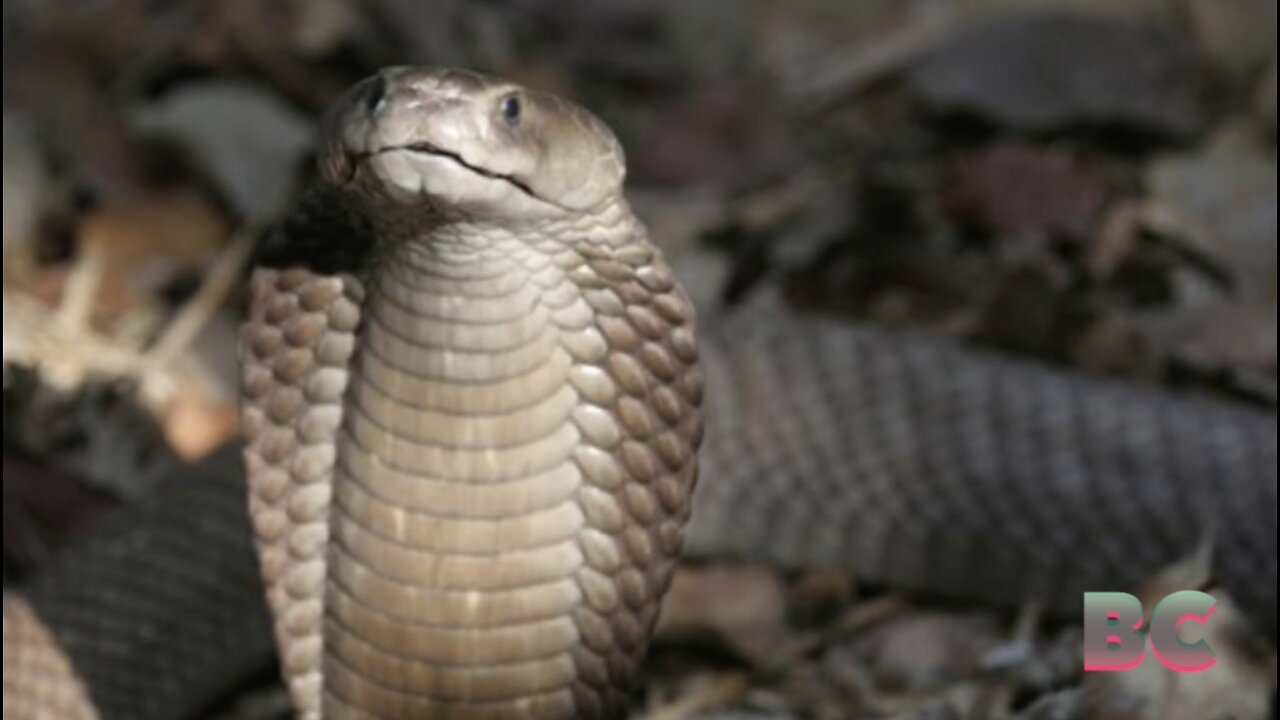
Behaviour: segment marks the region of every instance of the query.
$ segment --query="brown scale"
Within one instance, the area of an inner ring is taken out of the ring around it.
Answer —
[[[241,334],[241,363],[243,368],[245,457],[251,484],[250,505],[270,607],[276,618],[277,643],[293,697],[302,717],[318,717],[322,604],[325,551],[329,536],[328,511],[336,453],[336,434],[341,422],[341,400],[346,388],[363,293],[358,282],[351,278],[318,276],[303,270],[280,271],[265,269],[256,271],[251,284],[250,314]]]

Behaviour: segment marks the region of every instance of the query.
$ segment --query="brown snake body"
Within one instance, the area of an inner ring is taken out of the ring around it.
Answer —
[[[617,140],[595,117],[554,97],[460,71],[394,69],[355,89],[334,113],[322,168],[338,198],[369,219],[373,255],[358,275],[331,276],[300,269],[258,271],[244,335],[245,432],[252,513],[285,673],[301,718],[605,719],[621,717],[682,541],[696,475],[702,391],[690,304],[621,197],[623,166]]]
[[[353,271],[348,263],[257,271],[244,345],[248,473],[253,524],[286,678],[302,717],[620,718],[677,550],[694,480],[703,367],[708,418],[688,550],[696,556],[850,568],[865,581],[957,598],[1008,605],[1035,598],[1060,611],[1077,611],[1083,589],[1125,589],[1213,534],[1217,574],[1263,629],[1275,633],[1277,422],[1272,414],[980,355],[940,342],[797,315],[768,294],[723,317],[703,317],[697,360],[688,305],[620,197],[621,155],[602,124],[562,101],[461,72],[393,71],[354,90],[331,120],[323,172],[332,186],[315,216],[366,217],[363,230],[322,222],[315,248],[344,242],[367,260]],[[150,706],[130,699],[131,668],[117,664],[95,635],[128,637],[128,604],[91,632],[73,620],[88,611],[55,592],[73,582],[71,568],[56,569],[24,607],[5,605],[5,718],[39,717],[16,709],[21,688],[51,685],[11,676],[9,643],[42,636],[21,622],[42,617],[88,687],[60,680],[53,688],[88,694],[104,717],[174,718],[197,712],[182,682],[158,686]],[[231,616],[260,619],[260,606],[240,596],[207,603],[163,543],[138,548],[190,620],[190,633],[173,633],[171,647],[197,647]],[[229,485],[206,500],[208,522],[236,528],[244,517],[213,502]],[[238,668],[262,646],[230,644],[217,655]],[[80,566],[108,570],[121,558],[88,549]],[[508,99],[515,96],[521,124],[511,125]],[[253,636],[252,621],[227,636]],[[141,525],[161,529],[162,512]],[[250,564],[246,550],[225,561]]]

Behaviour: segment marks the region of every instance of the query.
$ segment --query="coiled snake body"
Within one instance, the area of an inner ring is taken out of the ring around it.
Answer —
[[[696,555],[850,567],[864,580],[952,597],[1008,604],[1034,597],[1069,613],[1085,589],[1124,589],[1214,534],[1217,574],[1263,629],[1275,632],[1277,422],[1275,415],[978,355],[938,342],[797,316],[767,294],[724,317],[704,317],[696,351],[691,309],[621,197],[623,157],[611,133],[587,112],[553,97],[463,72],[396,69],[356,87],[330,117],[321,163],[327,189],[313,215],[340,219],[293,243],[294,254],[256,272],[244,342],[248,485],[252,520],[284,672],[301,718],[621,718],[690,512],[705,370],[707,424],[688,550]],[[73,570],[57,567],[42,587],[5,607],[5,717],[38,717],[17,710],[22,687],[67,689],[104,717],[187,718],[214,694],[156,691],[145,704],[128,694],[142,682],[101,647],[124,644],[148,618],[121,610],[90,632],[62,619],[91,611],[50,590],[72,581]],[[157,531],[142,552],[187,619],[168,639],[173,647],[197,647],[239,669],[262,644],[225,642],[208,652],[210,634],[250,638],[260,631],[260,600],[203,598]],[[59,643],[71,661],[56,681],[11,677],[11,642]],[[207,502],[206,522],[239,528],[244,515]],[[80,566],[111,568],[121,556],[87,550]],[[223,564],[252,566],[246,551],[224,544]],[[127,596],[121,580],[103,579],[103,588]]]

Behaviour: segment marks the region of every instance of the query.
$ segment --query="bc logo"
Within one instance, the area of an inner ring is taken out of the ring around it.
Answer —
[[[1215,653],[1203,639],[1188,644],[1178,634],[1185,622],[1194,622],[1204,626],[1217,609],[1216,599],[1200,591],[1181,591],[1169,595],[1159,602],[1151,616],[1148,632],[1143,636],[1143,608],[1140,599],[1126,593],[1110,592],[1088,592],[1084,594],[1084,670],[1091,672],[1116,672],[1134,669],[1144,660],[1148,640],[1156,658],[1168,669],[1183,673],[1198,673],[1212,668],[1218,662]]]

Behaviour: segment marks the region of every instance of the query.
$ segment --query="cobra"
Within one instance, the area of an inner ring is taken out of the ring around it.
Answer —
[[[768,290],[729,312],[702,311],[695,334],[688,305],[622,199],[623,157],[610,131],[579,107],[502,81],[455,71],[398,69],[353,88],[326,122],[321,184],[289,219],[253,280],[251,317],[243,336],[251,528],[238,463],[225,452],[202,470],[174,469],[181,479],[92,534],[4,604],[4,717],[152,720],[191,718],[242,686],[269,662],[267,610],[256,578],[262,569],[290,692],[304,717],[620,717],[670,568],[699,473],[683,554],[701,558],[851,569],[860,581],[955,600],[1005,606],[1036,599],[1050,612],[1078,614],[1084,590],[1130,588],[1213,533],[1216,576],[1262,631],[1275,639],[1277,423],[1274,412],[1070,373],[965,349],[948,342],[797,313]]]
[[[253,518],[277,643],[295,706],[301,718],[621,718],[682,541],[696,477],[702,391],[691,306],[622,196],[624,165],[620,144],[594,115],[559,98],[465,71],[396,68],[359,85],[332,110],[320,163],[326,192],[366,225],[361,264],[330,275],[302,266],[258,270],[253,278],[250,318],[243,332],[246,456]]]

